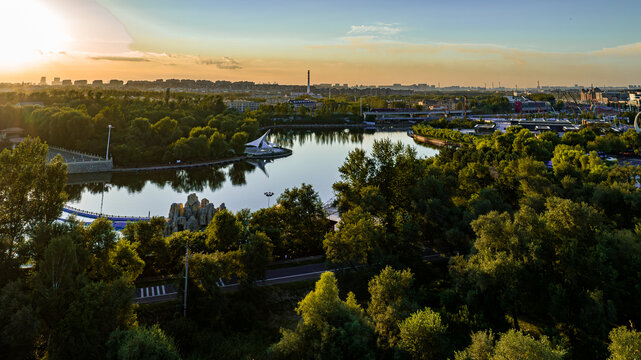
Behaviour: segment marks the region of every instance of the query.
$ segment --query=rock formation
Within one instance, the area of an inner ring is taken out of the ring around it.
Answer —
[[[175,203],[170,206],[168,219],[165,231],[165,235],[169,235],[173,233],[185,230],[194,231],[204,230],[214,217],[215,213],[226,208],[224,202],[217,208],[206,199],[199,200],[196,194],[189,194],[186,204]]]

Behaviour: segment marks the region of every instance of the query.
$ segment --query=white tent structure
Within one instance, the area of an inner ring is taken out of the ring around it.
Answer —
[[[269,135],[270,131],[269,129],[267,132],[257,139],[253,141],[246,144],[247,149],[248,148],[267,149],[275,147],[276,146],[265,139]]]
[[[245,154],[251,156],[257,156],[280,157],[286,155],[292,151],[282,148],[272,143],[267,140],[267,136],[269,135],[270,131],[268,130],[267,132],[257,139],[246,144],[245,147]]]

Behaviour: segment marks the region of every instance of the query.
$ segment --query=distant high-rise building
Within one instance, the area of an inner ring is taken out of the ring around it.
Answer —
[[[74,83],[74,85],[79,86],[85,86],[89,83],[88,82],[87,80],[75,80]]]
[[[72,80],[68,79],[64,79],[66,80],[62,80],[62,85],[64,86],[68,86],[72,85]]]
[[[53,79],[52,85],[57,86],[63,85],[62,84],[62,83],[59,77],[54,77],[54,81]]]
[[[125,83],[123,82],[125,81],[121,80],[112,79],[111,81],[110,79],[109,85],[116,86],[121,86]]]
[[[94,80],[92,83],[93,86],[101,86],[103,85],[103,81],[101,80]]]
[[[46,77],[44,75],[42,78],[41,76],[40,85],[47,85]]]
[[[308,70],[307,76],[308,74],[307,85],[307,94],[310,94],[310,70]]]

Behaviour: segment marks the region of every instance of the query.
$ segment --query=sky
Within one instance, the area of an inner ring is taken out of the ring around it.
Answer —
[[[38,82],[41,76],[90,80],[145,80],[179,78],[305,84],[307,68],[312,71],[312,83],[347,83],[351,85],[428,84],[475,86],[527,87],[540,85],[592,85],[599,86],[641,84],[641,32],[637,27],[641,1],[551,0],[525,1],[475,0],[319,1],[314,2],[283,0],[262,1],[250,0],[0,0],[0,82]]]

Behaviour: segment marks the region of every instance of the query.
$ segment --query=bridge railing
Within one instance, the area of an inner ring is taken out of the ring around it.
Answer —
[[[62,210],[68,213],[75,214],[80,216],[89,215],[84,217],[103,217],[107,218],[111,220],[131,220],[133,221],[148,220],[152,218],[148,217],[124,216],[111,215],[78,209],[70,206],[65,206]]]
[[[100,156],[95,154],[91,154],[73,150],[70,150],[54,146],[49,145],[49,149],[60,152],[64,152],[75,155],[91,159],[89,160],[85,160],[88,161],[98,161],[105,160],[104,158]]]

